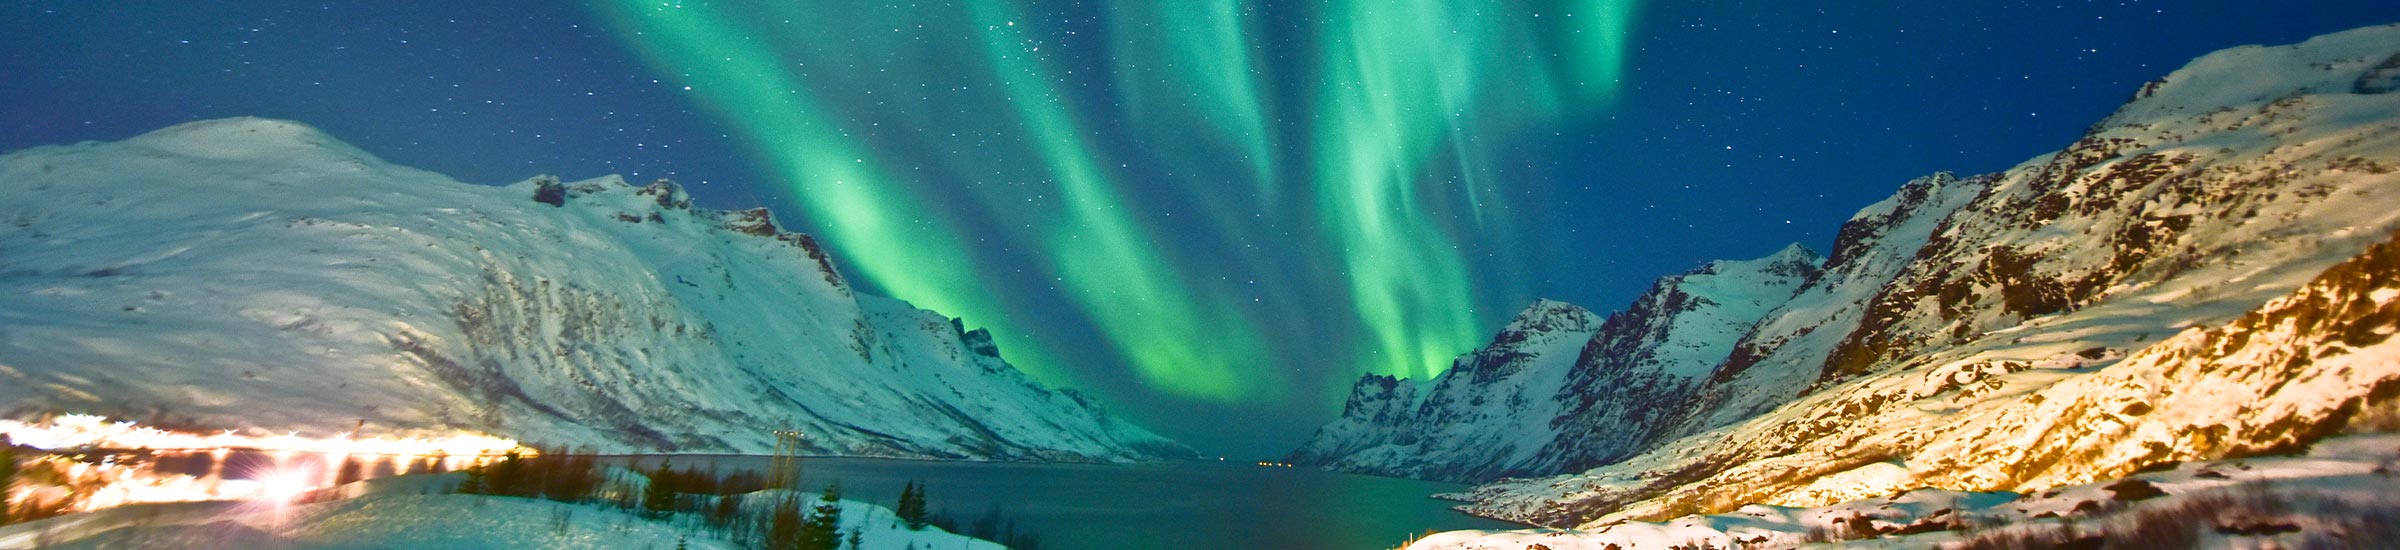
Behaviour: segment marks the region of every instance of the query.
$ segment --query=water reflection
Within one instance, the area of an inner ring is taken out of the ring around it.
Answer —
[[[984,463],[812,457],[801,462],[800,487],[812,491],[839,480],[845,497],[893,507],[904,483],[925,483],[930,511],[966,532],[987,521],[1037,536],[1043,549],[1151,548],[1164,550],[1238,548],[1375,549],[1394,547],[1413,534],[1434,530],[1509,528],[1509,524],[1462,515],[1427,495],[1463,489],[1458,485],[1320,472],[1305,469],[1205,462],[1111,465]],[[307,501],[309,489],[397,475],[448,471],[470,465],[474,457],[459,457],[243,451],[189,452],[162,451],[78,455],[67,461],[86,473],[114,472],[118,503],[269,497],[290,494]],[[676,467],[728,474],[740,471],[764,472],[769,456],[618,457],[604,461],[647,471],[669,457]],[[143,479],[128,479],[127,471],[145,472]]]
[[[802,461],[801,486],[814,491],[838,479],[845,497],[893,506],[903,485],[913,480],[928,485],[930,509],[968,527],[995,507],[1022,532],[1036,533],[1044,550],[1117,548],[1180,549],[1263,548],[1388,549],[1425,530],[1502,529],[1515,525],[1460,514],[1427,495],[1464,489],[1460,485],[1322,472],[1305,469],[1207,462],[1110,465],[988,463],[836,458],[817,458]],[[755,456],[674,456],[675,468],[763,471],[770,458]],[[659,457],[620,457],[618,463],[644,469],[655,468]]]

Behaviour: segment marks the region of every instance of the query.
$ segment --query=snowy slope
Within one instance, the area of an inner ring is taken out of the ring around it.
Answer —
[[[801,429],[816,453],[949,458],[1124,460],[1181,452],[1179,446],[1109,416],[1080,395],[1041,388],[998,357],[986,333],[893,299],[855,294],[813,238],[780,230],[765,211],[702,211],[671,182],[634,187],[613,176],[569,184],[543,177],[504,187],[478,186],[387,163],[301,124],[259,118],[188,123],[119,142],[43,147],[0,155],[0,412],[17,418],[64,412],[102,414],[170,426],[340,433],[359,425],[377,434],[467,431],[625,451],[768,451],[775,429]]]
[[[1895,195],[1861,210],[1843,225],[1823,272],[1743,336],[1691,402],[1683,405],[1677,427],[1662,435],[1682,435],[1752,417],[1795,397],[1815,379],[1817,372],[1847,336],[1861,325],[1871,301],[1908,267],[1946,219],[1984,192],[1992,177],[1961,179],[1943,172],[1908,182]]]
[[[1645,425],[1648,403],[1675,403],[1729,351],[1733,339],[1816,273],[1817,256],[1796,245],[1763,259],[1715,262],[1686,274],[1662,278],[1628,309],[1602,320],[1583,308],[1546,299],[1533,304],[1502,329],[1486,347],[1458,358],[1420,399],[1406,383],[1371,375],[1356,386],[1342,418],[1322,427],[1289,461],[1353,472],[1449,480],[1485,480],[1501,476],[1566,471],[1562,464],[1587,466],[1629,450],[1647,437],[1635,425]],[[1613,437],[1622,444],[1575,445]]]
[[[2211,54],[2138,92],[2135,99],[2070,147],[1992,176],[1947,181],[1912,208],[1899,201],[1889,212],[1939,224],[1902,223],[1886,234],[1922,247],[1841,283],[1846,255],[1838,249],[1825,277],[1760,326],[1715,374],[1673,439],[1621,462],[1573,475],[1497,483],[1468,494],[1475,513],[1553,525],[1589,525],[1621,518],[1668,518],[1755,503],[1814,506],[1913,488],[2032,491],[2108,478],[2163,461],[2215,458],[2295,445],[2338,427],[2363,403],[2400,394],[2400,350],[2383,339],[2395,330],[2400,251],[2400,95],[2381,85],[2400,58],[2400,27],[2381,26],[2328,35],[2295,46],[2238,48]],[[1798,324],[1778,319],[1810,309],[1839,312]]]
[[[2370,548],[2390,539],[2363,538],[2396,533],[2390,515],[2400,510],[2400,481],[2390,473],[2400,458],[2400,436],[2385,433],[2346,436],[2326,441],[2304,455],[2190,463],[2115,480],[2064,487],[2036,494],[1921,489],[1815,507],[1751,505],[1725,513],[1689,516],[1661,522],[1630,521],[1569,530],[1460,531],[1429,536],[1407,547],[1412,550],[1519,550],[1537,545],[1554,550],[1659,550],[1696,547],[1773,549],[1801,547],[1812,542],[1832,544],[1811,548],[1939,548],[1973,539],[2051,532],[2063,534],[2030,544],[1999,545],[2010,548],[2049,548],[2077,538],[2104,538],[2103,548]]]
[[[1717,261],[1690,273],[1664,278],[1624,311],[1612,315],[1586,346],[1552,399],[1564,405],[1549,424],[1555,433],[1547,435],[1540,450],[1524,459],[1515,475],[1538,475],[1574,471],[1610,462],[1642,450],[1672,427],[1676,412],[1687,404],[1712,370],[1735,349],[1736,340],[1793,297],[1795,291],[1821,275],[1820,256],[1796,244],[1768,257],[1744,261]]]

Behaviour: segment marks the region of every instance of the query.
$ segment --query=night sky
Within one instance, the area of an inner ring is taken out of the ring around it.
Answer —
[[[1124,415],[1212,454],[1278,456],[1336,413],[1350,382],[1364,371],[1430,377],[1536,297],[1563,299],[1604,312],[1620,308],[1655,279],[1713,259],[1762,257],[1794,241],[1824,252],[1843,219],[1914,177],[1937,171],[1992,172],[2065,145],[2146,82],[2207,51],[2400,21],[2400,3],[2384,1],[1967,2],[1708,2],[1424,0],[1026,2],[999,0],[894,4],[808,0],[783,2],[10,2],[0,9],[0,149],[129,136],[189,120],[248,115],[302,120],[389,160],[489,185],[545,174],[676,179],[709,208],[773,207],[787,226],[823,236],[856,283],[993,329],[1008,359],[1046,383],[1090,390]]]

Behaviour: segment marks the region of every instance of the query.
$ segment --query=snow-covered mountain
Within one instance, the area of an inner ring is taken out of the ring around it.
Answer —
[[[1508,323],[1485,347],[1457,358],[1450,369],[1427,388],[1386,376],[1368,375],[1356,383],[1341,419],[1322,428],[1288,460],[1299,465],[1327,465],[1342,470],[1415,477],[1442,478],[1511,468],[1515,459],[1538,448],[1539,443],[1526,441],[1544,430],[1556,405],[1548,397],[1564,381],[1566,365],[1600,324],[1599,317],[1580,307],[1545,299],[1529,306]]]
[[[1640,402],[1639,418],[1669,417],[1666,427],[1585,413],[1581,431],[1558,435],[1558,454],[1589,446],[1600,461],[1627,445],[1613,429],[1654,435],[1614,462],[1575,474],[1495,482],[1462,496],[1473,513],[1538,524],[1580,525],[1726,511],[1745,503],[1812,507],[1915,488],[2030,492],[2117,477],[2147,466],[2297,447],[2342,426],[2355,410],[2400,397],[2400,348],[2386,339],[2400,327],[2400,146],[2400,25],[2329,34],[2294,46],[2236,48],[2211,54],[2139,90],[2132,100],[2067,148],[1990,176],[1920,178],[1846,223],[1822,271],[1742,333],[1684,402]]]
[[[1714,262],[1689,273],[1663,278],[1626,310],[1602,320],[1582,307],[1542,299],[1522,312],[1485,347],[1461,357],[1420,396],[1415,386],[1383,376],[1367,375],[1355,387],[1342,418],[1320,429],[1289,461],[1352,472],[1451,480],[1487,480],[1498,476],[1549,473],[1597,464],[1632,451],[1669,418],[1646,414],[1655,403],[1679,403],[1729,350],[1733,339],[1817,272],[1818,256],[1797,245],[1757,260]]]
[[[701,210],[672,182],[633,186],[614,176],[569,183],[543,177],[503,187],[468,185],[434,173],[389,164],[299,123],[246,118],[193,122],[118,142],[41,147],[0,156],[0,414],[22,417],[64,412],[100,414],[175,426],[333,432],[426,433],[459,430],[622,451],[767,451],[775,447],[771,430],[801,430],[815,452],[842,455],[1091,461],[1188,454],[1181,446],[1112,417],[1082,395],[1040,387],[1002,359],[987,333],[898,300],[855,293],[812,237],[780,229],[766,210]]]

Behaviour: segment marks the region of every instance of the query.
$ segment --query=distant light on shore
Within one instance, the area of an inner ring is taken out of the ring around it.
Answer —
[[[155,450],[210,451],[223,449],[313,453],[342,455],[353,454],[419,456],[445,455],[450,456],[498,455],[512,450],[525,451],[516,441],[479,434],[459,433],[439,437],[361,438],[347,432],[313,439],[292,431],[281,435],[258,435],[229,429],[213,434],[184,433],[143,426],[131,421],[111,421],[103,416],[77,414],[60,416],[42,424],[0,419],[0,433],[14,443],[46,450],[85,448],[120,450]]]

